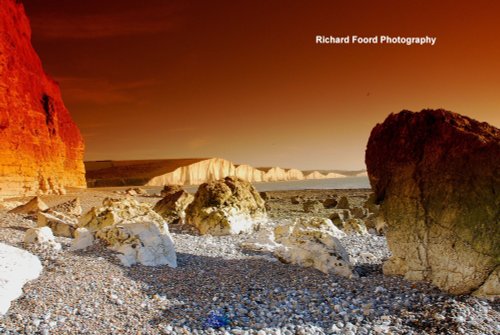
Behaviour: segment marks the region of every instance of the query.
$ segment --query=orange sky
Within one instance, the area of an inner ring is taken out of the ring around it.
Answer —
[[[279,166],[307,169],[364,169],[364,151],[371,129],[389,114],[404,109],[445,108],[500,127],[500,1],[284,1],[255,0],[251,1],[203,1],[125,0],[117,1],[23,0],[32,23],[33,41],[47,72],[60,82],[64,100],[86,139],[86,160],[203,157],[215,156],[256,166]],[[436,46],[368,45],[317,45],[314,38],[317,34],[339,36],[350,35],[437,36]]]

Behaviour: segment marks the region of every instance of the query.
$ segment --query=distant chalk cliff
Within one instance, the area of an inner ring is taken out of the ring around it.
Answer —
[[[169,184],[186,185],[196,185],[230,176],[234,176],[250,182],[264,182],[287,181],[332,178],[347,177],[343,173],[311,171],[305,172],[295,169],[285,169],[278,167],[255,168],[249,165],[237,165],[227,160],[220,158],[206,158],[204,159],[182,159],[160,160],[114,161],[104,161],[86,162],[87,182],[89,187],[121,186],[160,186]]]

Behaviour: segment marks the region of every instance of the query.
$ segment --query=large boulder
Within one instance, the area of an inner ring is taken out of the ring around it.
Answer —
[[[424,110],[418,113],[406,111],[392,115],[372,130],[366,153],[366,162],[371,185],[375,193],[376,202],[381,204],[380,210],[387,224],[387,237],[392,256],[384,265],[384,274],[403,275],[410,280],[428,280],[442,289],[455,294],[467,294],[479,289],[478,294],[487,291],[489,295],[500,294],[497,277],[500,257],[500,130],[486,123],[481,123],[461,115],[442,110]],[[480,289],[487,282],[488,289]]]
[[[153,208],[153,210],[159,214],[170,224],[180,224],[184,223],[185,215],[185,211],[187,207],[193,200],[195,197],[182,189],[181,189],[176,192],[164,195],[164,198],[157,202]]]
[[[232,177],[226,177],[226,178],[213,182],[202,184],[196,193],[193,202],[186,208],[186,221],[197,228],[201,234],[224,235],[236,234],[250,232],[254,229],[259,222],[266,220],[267,216],[265,206],[265,202],[250,182]]]
[[[168,229],[168,225],[162,217],[152,209],[149,204],[141,203],[131,198],[121,199],[112,199],[108,198],[103,201],[103,206],[99,208],[93,208],[80,219],[79,229],[75,231],[75,240],[72,246],[73,250],[88,247],[93,241],[89,233],[107,244],[109,248],[118,252],[118,256],[124,266],[128,266],[138,263],[149,266],[169,265],[171,267],[177,267],[177,262],[173,240]]]
[[[18,298],[22,293],[22,288],[26,282],[36,279],[40,274],[42,270],[42,265],[38,257],[24,250],[2,243],[0,243],[0,316],[4,315],[9,309],[11,301]]]

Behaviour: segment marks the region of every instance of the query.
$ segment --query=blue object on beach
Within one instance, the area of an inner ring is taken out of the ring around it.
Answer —
[[[210,311],[209,315],[208,315],[207,319],[204,320],[203,325],[204,328],[219,328],[227,326],[230,322],[229,318],[221,311],[220,310],[218,311]]]

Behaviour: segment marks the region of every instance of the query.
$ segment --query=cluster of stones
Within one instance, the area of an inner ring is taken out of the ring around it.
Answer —
[[[77,250],[91,246],[96,240],[100,240],[118,253],[119,258],[126,267],[136,263],[152,266],[165,265],[176,267],[177,263],[173,240],[170,235],[167,222],[147,204],[138,202],[132,198],[118,199],[104,199],[102,207],[92,208],[86,213],[82,215],[82,209],[78,198],[60,204],[50,208],[39,198],[35,197],[27,203],[11,210],[11,213],[23,214],[37,218],[37,227],[29,229],[25,236],[25,243],[31,244],[35,243],[45,248],[60,250],[62,246],[54,240],[54,236],[74,238],[72,249]]]
[[[375,204],[374,199],[374,195],[371,195],[366,201],[363,206],[353,206],[347,196],[343,196],[339,197],[335,196],[330,197],[322,201],[311,199],[305,199],[299,196],[294,196],[290,199],[292,204],[297,205],[302,205],[304,213],[309,213],[316,214],[326,209],[331,213],[329,217],[336,226],[348,234],[366,234],[370,232],[379,234],[383,234],[384,228],[384,221],[379,212],[379,205]]]

